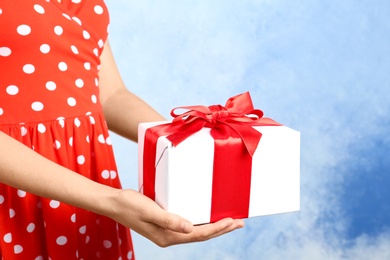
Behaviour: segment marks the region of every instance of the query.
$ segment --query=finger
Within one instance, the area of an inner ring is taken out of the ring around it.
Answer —
[[[221,220],[215,223],[196,226],[194,227],[192,232],[188,234],[180,233],[160,228],[153,234],[157,236],[152,239],[157,245],[163,247],[185,243],[196,242],[202,242],[210,239],[227,233],[239,228],[243,227],[244,223],[242,220],[234,220],[230,218]]]
[[[239,228],[243,227],[244,223],[242,220],[234,220],[230,218],[226,218],[217,222],[200,226],[195,227],[191,240],[200,242],[208,240],[212,238],[214,238],[232,231],[238,228]]]
[[[228,233],[234,230],[239,229],[244,227],[244,221],[242,220],[234,220],[233,224],[229,226],[228,226],[224,229],[223,229],[218,232],[212,234],[206,239],[211,239]]]

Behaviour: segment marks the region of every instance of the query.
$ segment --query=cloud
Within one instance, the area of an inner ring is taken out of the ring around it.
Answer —
[[[354,220],[356,212],[351,206],[356,195],[352,190],[364,186],[355,179],[362,177],[368,183],[373,183],[368,173],[389,171],[389,166],[379,163],[386,158],[386,146],[378,153],[378,143],[388,135],[390,88],[390,38],[388,20],[389,6],[386,1],[311,1],[303,0],[291,2],[250,0],[232,1],[175,1],[165,2],[143,1],[107,1],[112,14],[111,43],[123,77],[129,88],[154,106],[168,117],[171,108],[181,105],[209,104],[224,103],[229,96],[250,90],[255,106],[262,109],[266,115],[302,132],[302,175],[301,184],[302,196],[300,212],[248,219],[246,228],[205,243],[177,246],[162,250],[142,237],[135,235],[136,254],[142,259],[343,259],[389,259],[390,238],[386,226],[374,233],[366,232],[374,223],[364,222],[365,228],[357,231]],[[115,150],[125,186],[136,187],[136,145],[120,141],[114,135]],[[356,174],[369,154],[373,165]],[[378,208],[377,215],[386,212]],[[354,235],[349,232],[356,229]],[[374,187],[381,187],[377,182]]]

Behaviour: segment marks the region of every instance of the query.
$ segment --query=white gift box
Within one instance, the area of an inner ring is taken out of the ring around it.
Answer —
[[[156,150],[156,161],[155,200],[160,206],[168,211],[179,215],[189,220],[194,224],[210,223],[213,170],[214,148],[214,141],[210,134],[210,128],[204,128],[198,132],[192,135],[176,147],[163,135],[158,138]],[[300,210],[300,133],[285,126],[254,126],[253,128],[263,134],[252,159],[252,168],[249,209],[248,217],[252,217],[296,211]],[[150,127],[169,122],[153,122],[139,124],[138,143],[139,191],[143,193],[143,158],[145,131]]]

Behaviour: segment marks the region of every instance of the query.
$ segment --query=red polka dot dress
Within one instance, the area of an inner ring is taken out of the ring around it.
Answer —
[[[109,17],[103,0],[62,0],[62,4],[55,0],[0,0],[0,130],[47,158],[95,181],[114,187],[121,188],[110,139],[99,101],[99,76],[100,56],[107,36]],[[108,218],[53,200],[43,198],[12,188],[0,183],[0,259],[36,259],[105,259],[134,259],[130,234],[128,229]]]

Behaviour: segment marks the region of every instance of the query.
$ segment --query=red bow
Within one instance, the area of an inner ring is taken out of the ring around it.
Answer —
[[[220,139],[217,137],[228,137],[232,135],[238,135],[244,144],[247,151],[252,156],[256,149],[261,137],[261,133],[253,129],[252,126],[257,125],[272,125],[279,124],[269,119],[263,118],[263,112],[258,109],[254,109],[249,92],[244,93],[228,99],[225,106],[220,105],[204,106],[191,106],[177,107],[171,111],[171,115],[174,119],[170,125],[176,130],[172,133],[167,135],[167,139],[171,141],[174,146],[179,144],[191,135],[205,127],[211,128],[211,134],[214,139]],[[179,109],[189,110],[181,114],[176,114],[175,111]]]

